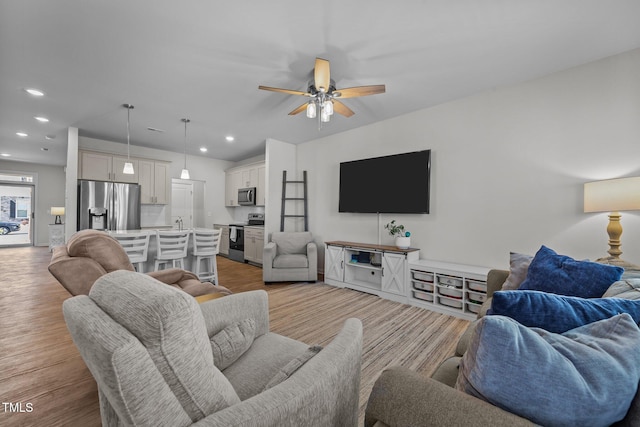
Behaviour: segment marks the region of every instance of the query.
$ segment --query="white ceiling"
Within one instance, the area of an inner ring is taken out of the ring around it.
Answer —
[[[640,0],[411,0],[396,2],[385,0],[326,0],[314,2],[295,0],[252,1],[168,0],[9,0],[0,2],[0,153],[12,154],[5,159],[59,165],[65,164],[67,126],[78,127],[80,135],[126,143],[126,110],[121,104],[131,102],[131,144],[182,153],[184,140],[183,116],[191,119],[187,134],[188,154],[235,161],[264,153],[265,138],[301,143],[505,85],[509,85],[640,47]],[[342,101],[357,113],[349,119],[337,115],[319,131],[316,122],[303,114],[288,117],[288,112],[304,102],[304,98],[257,90],[259,84],[306,91],[316,56],[330,60],[332,75],[338,88],[374,84],[386,84],[387,93]],[[29,86],[44,90],[47,96],[36,99],[22,91]],[[36,114],[50,118],[46,125],[35,121]],[[237,139],[232,145],[223,138],[230,133]],[[28,132],[29,137],[16,137],[16,131]],[[147,127],[163,129],[165,133],[147,131]],[[202,146],[209,148],[205,155],[197,149]]]

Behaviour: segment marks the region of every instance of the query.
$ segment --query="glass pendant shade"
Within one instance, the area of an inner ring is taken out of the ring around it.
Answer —
[[[123,170],[123,174],[128,174],[132,175],[135,173],[134,170],[133,163],[129,162],[125,162]]]
[[[306,109],[306,116],[309,118],[315,118],[316,116],[316,106],[314,102],[309,102]]]
[[[135,107],[130,104],[123,104],[124,107],[127,108],[127,162],[125,162],[123,169],[123,174],[131,175],[135,174],[133,164],[130,160],[130,111]]]
[[[187,125],[190,121],[189,119],[185,118],[184,118],[180,120],[184,122],[184,166],[181,172],[180,179],[190,179],[190,175],[186,165],[186,154],[187,132]]]

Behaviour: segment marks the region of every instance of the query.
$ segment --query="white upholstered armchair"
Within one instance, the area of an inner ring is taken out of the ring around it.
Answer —
[[[291,281],[317,281],[317,246],[313,239],[312,233],[308,232],[274,232],[271,237],[271,241],[265,246],[263,256],[263,281],[268,282]]]

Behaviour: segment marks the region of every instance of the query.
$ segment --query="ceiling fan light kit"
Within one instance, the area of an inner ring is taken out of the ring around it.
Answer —
[[[335,98],[351,98],[372,95],[385,92],[385,85],[373,85],[347,88],[338,90],[335,86],[334,82],[330,77],[330,65],[329,61],[321,58],[315,58],[314,78],[313,82],[309,84],[307,92],[263,86],[261,84],[258,89],[283,93],[291,95],[305,96],[310,98],[310,100],[290,112],[289,115],[296,115],[305,110],[307,117],[313,119],[318,118],[318,128],[320,129],[323,123],[329,122],[332,115],[336,112],[346,117],[350,117],[355,113],[348,107]]]

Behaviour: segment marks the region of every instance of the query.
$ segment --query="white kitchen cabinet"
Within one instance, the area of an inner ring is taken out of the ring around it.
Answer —
[[[169,163],[150,160],[139,160],[139,182],[141,186],[141,204],[168,204],[170,199],[169,194]]]
[[[123,174],[124,163],[128,161],[127,157],[115,156],[110,154],[84,151],[80,151],[80,179],[103,181],[131,183],[138,183],[139,175],[139,165],[137,159],[130,159],[134,169],[134,174]]]
[[[225,178],[226,176],[225,185],[225,206],[232,207],[239,206],[238,201],[238,189],[241,188],[242,172],[241,170],[234,170],[226,172]]]
[[[266,182],[266,169],[264,161],[252,164],[240,166],[227,170],[225,176],[225,206],[230,207],[239,206],[237,199],[238,190],[242,188],[256,187],[256,205],[261,206],[265,206]]]
[[[261,206],[265,206],[266,202],[265,203],[266,197],[266,167],[267,166],[263,165],[258,167],[258,177],[256,191],[256,205]]]
[[[245,226],[244,229],[244,259],[251,262],[262,265],[263,261],[264,237],[264,229],[261,227],[255,227]]]

